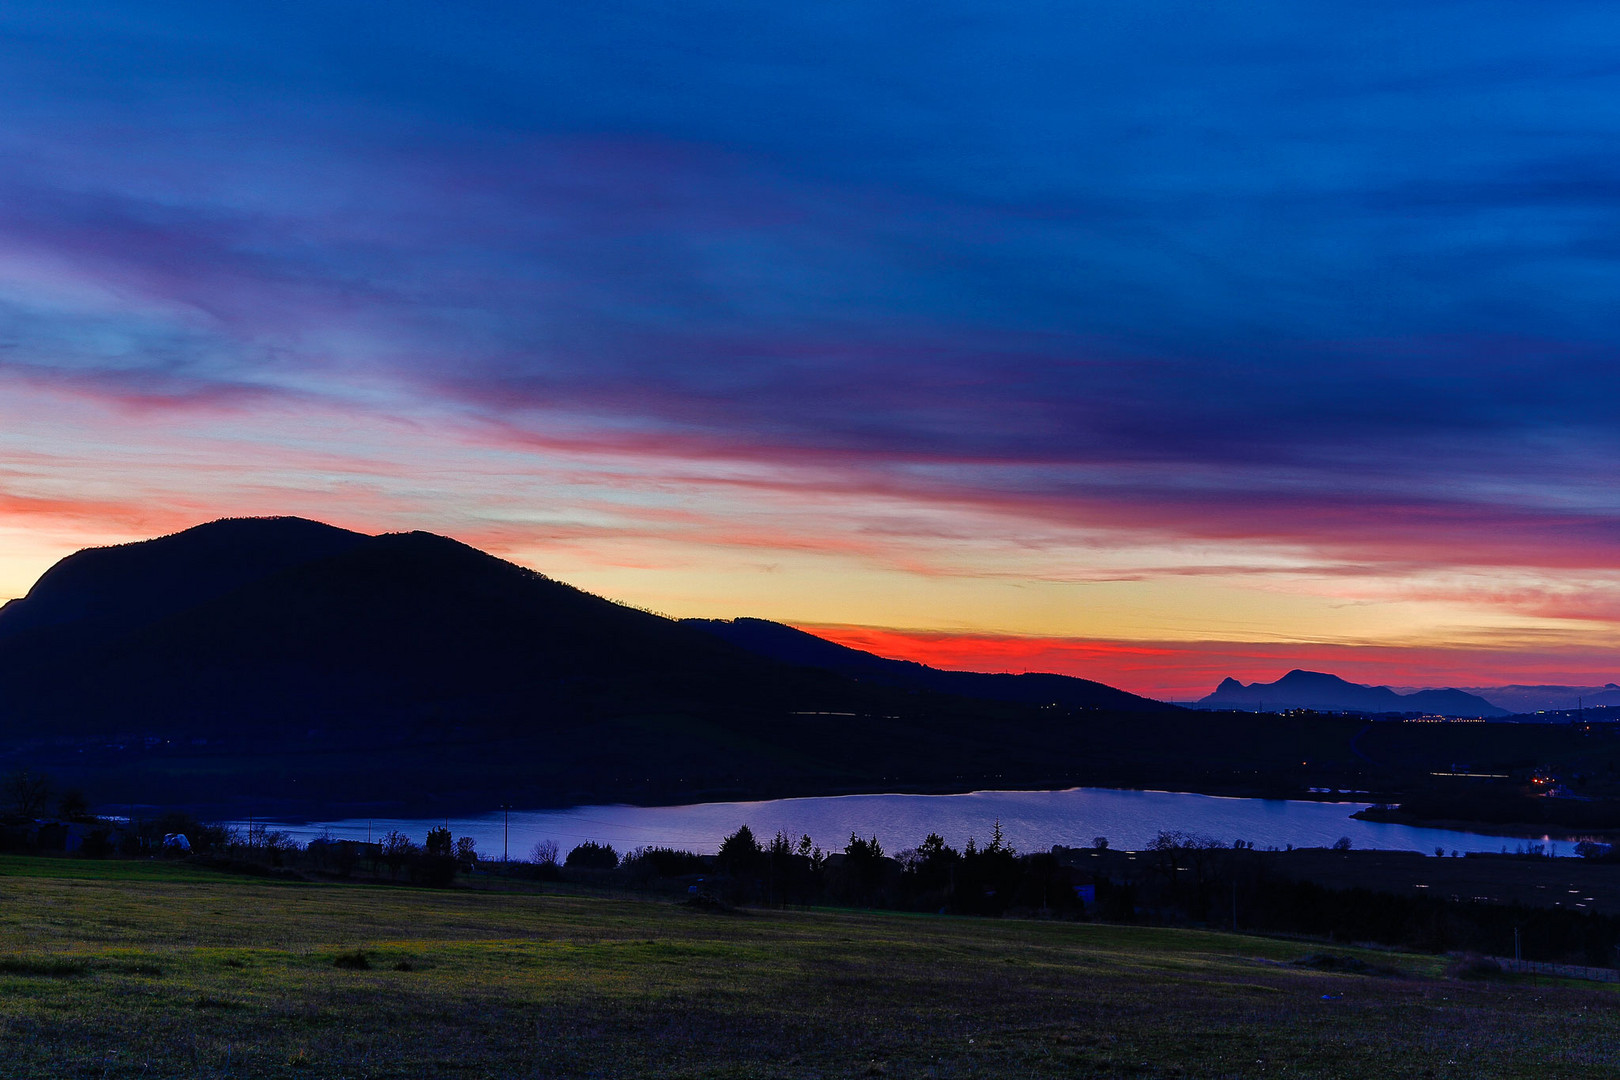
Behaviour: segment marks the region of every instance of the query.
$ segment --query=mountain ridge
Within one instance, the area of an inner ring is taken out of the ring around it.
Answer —
[[[1036,706],[1057,705],[1072,708],[1106,708],[1133,711],[1161,711],[1175,706],[1126,692],[1096,681],[1052,673],[991,673],[943,670],[913,661],[893,659],[833,642],[791,626],[757,618],[741,617],[733,619],[683,619],[684,624],[697,626],[751,652],[783,662],[831,670],[892,685],[932,690],[964,696]]]
[[[1354,683],[1329,673],[1293,669],[1274,682],[1245,684],[1231,676],[1223,679],[1214,692],[1197,701],[1193,707],[1203,709],[1248,709],[1272,711],[1301,708],[1325,711],[1344,711],[1378,713],[1412,712],[1471,717],[1503,717],[1511,714],[1482,697],[1453,688],[1429,689],[1402,694],[1386,686],[1372,686]]]

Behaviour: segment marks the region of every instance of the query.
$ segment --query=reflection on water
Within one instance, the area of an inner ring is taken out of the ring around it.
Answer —
[[[668,807],[592,806],[446,819],[359,819],[280,826],[303,842],[325,832],[339,838],[364,839],[398,829],[420,842],[429,828],[448,823],[455,836],[472,836],[484,857],[527,859],[536,842],[553,839],[564,853],[585,840],[612,844],[621,854],[642,846],[665,846],[712,854],[723,838],[745,823],[765,841],[780,830],[794,837],[807,833],[824,849],[841,851],[852,833],[877,838],[889,854],[915,846],[930,832],[939,832],[951,846],[959,848],[972,836],[984,844],[999,819],[1007,841],[1020,851],[1043,851],[1055,844],[1089,846],[1096,837],[1106,837],[1113,848],[1141,849],[1163,830],[1209,836],[1227,844],[1244,839],[1258,848],[1327,846],[1346,836],[1355,848],[1476,851],[1512,850],[1520,841],[1453,831],[1359,821],[1349,816],[1367,804],[1226,798],[1181,793],[1081,788],[1061,791],[981,792],[953,795],[873,795],[704,804]]]

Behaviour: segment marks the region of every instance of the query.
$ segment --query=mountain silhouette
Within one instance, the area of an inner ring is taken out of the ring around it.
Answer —
[[[1350,682],[1336,675],[1295,669],[1274,682],[1245,684],[1233,678],[1223,679],[1214,692],[1197,701],[1197,707],[1207,709],[1281,710],[1303,708],[1324,711],[1347,711],[1373,713],[1394,713],[1415,712],[1468,717],[1501,717],[1510,713],[1477,696],[1455,689],[1433,689],[1401,694],[1385,686],[1368,686]]]
[[[1620,707],[1620,687],[1613,682],[1602,685],[1532,685],[1514,684],[1490,687],[1467,687],[1463,689],[1513,713],[1530,714],[1546,711]]]
[[[739,618],[727,620],[687,619],[683,623],[702,629],[748,651],[786,663],[821,668],[884,685],[929,690],[968,697],[1037,706],[1058,705],[1069,708],[1135,711],[1164,711],[1168,705],[1086,679],[1047,673],[1012,674],[946,671],[915,662],[885,658],[872,653],[844,646],[783,624],[756,618]]]
[[[1061,761],[1089,721],[1076,714],[936,691],[920,681],[861,678],[747,651],[709,631],[602,599],[447,538],[420,532],[368,536],[294,518],[222,520],[156,540],[79,552],[56,565],[22,598],[0,609],[0,768],[48,766],[108,799],[205,803],[252,795],[300,807],[388,800],[488,806],[508,798],[536,806],[611,799],[654,801],[867,790],[904,785],[959,788],[992,785],[1001,777],[1062,784]]]
[[[348,550],[368,539],[365,535],[298,518],[226,519],[161,538],[112,547],[85,549],[60,561],[44,574],[26,596],[0,606],[0,642],[34,630],[61,628],[79,640],[106,637],[164,617],[228,593],[281,570]]]

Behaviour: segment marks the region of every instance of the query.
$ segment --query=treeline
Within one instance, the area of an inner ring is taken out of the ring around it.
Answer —
[[[989,842],[981,846],[972,840],[959,852],[934,833],[917,847],[888,856],[877,838],[852,835],[841,851],[825,852],[804,835],[795,840],[780,831],[770,841],[761,841],[746,824],[724,839],[714,857],[654,848],[631,852],[616,867],[625,884],[647,886],[674,878],[691,895],[731,904],[796,905],[825,904],[996,916],[1017,908],[1078,916],[1082,914],[1088,893],[1082,873],[1060,864],[1052,854],[1020,855],[1006,842],[998,823]]]
[[[1057,851],[1068,862],[1080,857],[1094,866],[1100,907],[1106,902],[1109,919],[1302,935],[1350,943],[1369,943],[1436,953],[1461,952],[1511,957],[1517,944],[1524,959],[1615,967],[1620,941],[1620,919],[1600,913],[1452,899],[1421,893],[1365,888],[1333,888],[1279,872],[1279,854],[1179,833],[1162,833],[1146,851],[1135,853]]]
[[[665,848],[638,849],[621,857],[608,844],[582,844],[565,858],[532,864],[555,878],[685,894],[691,899],[737,905],[843,905],[983,916],[1008,914],[1281,933],[1434,952],[1469,952],[1507,957],[1517,945],[1526,959],[1613,967],[1620,944],[1620,919],[1597,913],[1466,901],[1366,888],[1332,888],[1279,872],[1280,853],[1260,851],[1241,841],[1230,845],[1183,833],[1163,832],[1143,852],[1114,851],[1100,836],[1091,847],[1020,855],[1005,841],[998,824],[988,844],[953,849],[934,833],[915,848],[887,855],[877,840],[852,836],[842,852],[823,852],[804,836],[796,841],[781,833],[763,843],[745,826],[727,838],[713,857]]]
[[[138,818],[116,819],[93,816],[83,792],[73,789],[57,793],[47,775],[21,769],[0,779],[0,853],[64,853],[93,858],[122,857],[187,858],[213,868],[263,876],[352,878],[358,876],[436,886],[449,886],[458,874],[472,873],[481,858],[471,837],[454,838],[447,827],[430,829],[421,843],[394,829],[372,842],[321,836],[301,844],[290,834],[261,822],[250,822],[245,828],[200,820],[187,812],[171,811]]]

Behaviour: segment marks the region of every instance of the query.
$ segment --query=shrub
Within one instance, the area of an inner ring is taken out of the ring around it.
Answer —
[[[1465,980],[1480,980],[1500,978],[1505,973],[1499,962],[1488,957],[1464,955],[1447,968],[1447,976]]]
[[[624,864],[652,877],[676,877],[688,874],[702,873],[706,868],[702,857],[692,852],[664,847],[642,847],[624,857]]]
[[[569,852],[564,863],[565,867],[583,869],[600,869],[609,870],[617,867],[619,860],[618,854],[610,844],[599,844],[594,841],[586,841]]]

